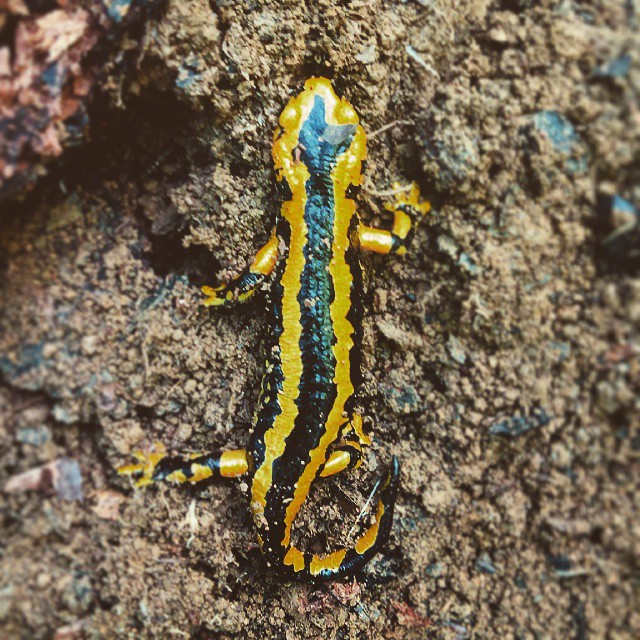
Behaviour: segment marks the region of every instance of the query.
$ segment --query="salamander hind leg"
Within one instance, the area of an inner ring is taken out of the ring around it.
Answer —
[[[320,474],[321,477],[328,477],[349,469],[353,469],[359,467],[362,461],[362,448],[358,440],[344,440],[335,447],[325,463]]]
[[[221,451],[203,454],[194,454],[186,456],[171,456],[167,454],[163,445],[157,443],[153,452],[134,452],[134,456],[139,462],[119,467],[117,472],[121,475],[129,475],[137,478],[136,486],[142,486],[156,482],[165,481],[177,483],[194,483],[213,478],[242,476],[248,469],[248,460],[247,453],[244,449]]]
[[[203,301],[204,306],[218,306],[231,304],[235,302],[242,302],[250,298],[260,287],[272,272],[277,262],[278,254],[278,238],[274,231],[265,245],[260,248],[250,266],[244,270],[241,274],[229,282],[215,287],[204,286],[201,290],[206,297]]]
[[[325,463],[320,475],[322,477],[327,477],[341,472],[345,470],[359,467],[362,461],[363,450],[371,444],[371,437],[365,434],[362,425],[362,416],[356,412],[342,427],[340,440],[335,446],[332,452]]]
[[[395,203],[385,205],[386,209],[394,213],[394,221],[391,231],[369,227],[365,225],[359,225],[358,230],[359,243],[361,248],[383,254],[393,253],[404,256],[412,240],[415,229],[415,222],[425,215],[430,209],[430,203],[421,199],[418,187],[415,182],[411,184],[409,190],[403,188],[398,183],[394,183]]]

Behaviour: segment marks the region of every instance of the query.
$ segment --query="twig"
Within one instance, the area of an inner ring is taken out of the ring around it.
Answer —
[[[440,79],[438,72],[418,54],[411,44],[405,45],[405,50],[410,57],[427,71],[435,77],[435,78]]]
[[[348,537],[350,537],[355,529],[358,523],[368,508],[375,493],[382,480],[378,479],[371,492],[368,498],[360,512],[357,517],[352,527],[348,533]]]
[[[370,139],[398,125],[412,125],[415,123],[411,120],[395,120],[392,122],[387,124],[372,132],[368,134],[368,138]]]
[[[412,189],[413,185],[409,184],[403,186],[388,190],[384,191],[380,191],[373,189],[368,188],[365,186],[362,187],[362,190],[371,195],[378,197],[390,197],[396,195],[397,193],[408,192]]]

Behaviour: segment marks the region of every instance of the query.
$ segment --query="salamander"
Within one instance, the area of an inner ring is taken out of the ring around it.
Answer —
[[[391,231],[363,225],[350,191],[362,184],[362,165],[366,155],[366,134],[353,107],[346,99],[338,97],[328,79],[319,77],[307,80],[303,91],[291,99],[280,116],[272,145],[276,179],[284,192],[282,207],[268,241],[258,252],[249,268],[227,284],[203,288],[205,306],[222,306],[249,299],[257,290],[267,288],[268,329],[265,348],[266,364],[249,444],[246,449],[181,456],[168,456],[162,447],[151,453],[136,452],[138,463],[119,468],[121,473],[139,475],[139,486],[160,480],[193,483],[212,477],[248,476],[251,511],[266,563],[288,579],[336,579],[363,567],[380,549],[389,537],[398,485],[399,464],[395,455],[379,483],[373,523],[350,545],[321,555],[300,549],[292,542],[292,526],[316,479],[330,476],[361,465],[363,450],[372,442],[355,407],[356,392],[361,382],[361,348],[363,305],[360,251],[367,250],[382,254],[405,254],[413,232],[413,221],[430,209],[429,203],[421,199],[416,185],[396,190],[396,201],[387,207],[395,214]]]

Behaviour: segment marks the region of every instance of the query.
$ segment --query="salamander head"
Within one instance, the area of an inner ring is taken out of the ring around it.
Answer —
[[[278,180],[286,179],[292,189],[306,180],[309,175],[327,167],[329,162],[333,167],[339,156],[342,170],[349,184],[359,184],[361,180],[360,170],[362,162],[366,156],[366,137],[355,110],[347,100],[338,97],[327,78],[312,78],[306,81],[304,91],[291,99],[281,114],[274,138],[273,155]]]

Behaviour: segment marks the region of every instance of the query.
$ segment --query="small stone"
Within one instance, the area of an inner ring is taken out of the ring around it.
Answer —
[[[602,411],[608,414],[612,414],[616,412],[619,406],[616,396],[615,390],[612,384],[605,380],[598,382],[596,389],[596,404]]]
[[[612,225],[615,230],[627,229],[638,223],[638,212],[634,205],[617,194],[615,194],[611,200],[611,221]]]
[[[185,332],[181,329],[177,329],[173,331],[172,336],[171,336],[173,341],[177,342],[181,342],[185,337]]]
[[[457,245],[454,239],[444,234],[438,235],[437,242],[438,248],[443,252],[449,255],[453,260],[457,259],[459,250]]]
[[[475,565],[480,572],[492,575],[496,573],[497,569],[489,555],[485,552],[480,555],[476,560]]]
[[[187,423],[180,423],[177,430],[176,429],[175,438],[180,441],[185,442],[191,438],[193,430],[191,425]]]
[[[61,404],[56,404],[52,411],[52,415],[55,420],[60,423],[67,424],[72,424],[79,420],[79,416],[73,411]]]
[[[45,359],[51,359],[57,352],[58,348],[55,343],[47,343],[43,345],[42,354]]]
[[[459,340],[453,336],[450,336],[448,341],[447,346],[449,353],[453,360],[460,364],[464,364],[466,361],[466,355]]]
[[[634,302],[627,307],[627,317],[629,321],[635,324],[640,323],[640,302]]]
[[[414,387],[410,385],[406,385],[401,388],[397,388],[390,385],[381,385],[382,392],[387,403],[395,413],[412,413],[420,410],[421,406],[420,398]]]
[[[28,444],[32,446],[41,446],[51,440],[51,434],[49,430],[46,426],[42,425],[37,427],[27,427],[18,429],[16,433],[16,440],[24,444]]]
[[[43,572],[39,573],[36,579],[36,585],[38,589],[45,589],[50,585],[51,581],[51,574]]]
[[[572,461],[572,457],[571,453],[567,447],[561,442],[557,442],[552,445],[551,452],[551,457],[557,467],[561,469],[565,469],[570,467]]]
[[[10,477],[4,485],[4,491],[8,493],[21,493],[31,491],[54,489],[60,499],[68,501],[83,501],[82,477],[80,467],[76,460],[65,458],[60,458],[49,463]]]
[[[67,458],[61,458],[57,463],[56,467],[58,474],[57,478],[54,478],[54,487],[59,498],[66,501],[83,501],[84,497],[83,488],[83,480],[80,466],[76,460]]]
[[[360,62],[364,64],[370,64],[376,61],[376,46],[374,42],[362,48],[360,52],[355,55],[355,59]]]
[[[465,252],[461,252],[461,253],[458,259],[457,264],[463,268],[472,275],[477,275],[481,270]]]
[[[72,579],[68,584],[61,595],[62,601],[68,609],[77,614],[85,612],[91,605],[94,599],[94,594],[89,573],[78,571],[73,574]]]
[[[611,310],[615,311],[620,308],[620,300],[617,287],[615,283],[608,283],[605,287],[603,293],[603,298],[604,302]]]
[[[113,521],[117,521],[120,516],[119,511],[120,507],[126,500],[126,496],[119,492],[112,490],[100,490],[93,496],[95,504],[91,506],[91,510],[100,518]]]
[[[197,385],[197,381],[193,379],[189,379],[186,383],[184,387],[184,390],[187,395],[193,395],[196,391]]]
[[[626,76],[631,67],[631,57],[627,54],[623,55],[619,56],[594,69],[593,76],[599,78],[620,78]]]
[[[49,407],[44,403],[25,408],[20,415],[20,421],[22,426],[27,427],[38,427],[48,419],[50,411]]]
[[[583,142],[577,133],[574,125],[568,118],[556,111],[550,110],[543,110],[534,114],[532,120],[534,128],[546,136],[554,150],[567,156],[565,168],[572,175],[586,172],[587,166],[587,157]]]
[[[490,40],[496,43],[503,44],[508,42],[508,37],[506,32],[501,26],[497,26],[489,30],[488,35]]]
[[[550,422],[551,418],[542,407],[535,407],[526,415],[515,415],[492,424],[489,429],[489,433],[493,435],[504,435],[512,437],[517,437],[535,428],[546,426]]]
[[[89,335],[82,338],[81,343],[81,350],[84,355],[90,356],[95,354],[98,340],[97,336],[93,335]]]

